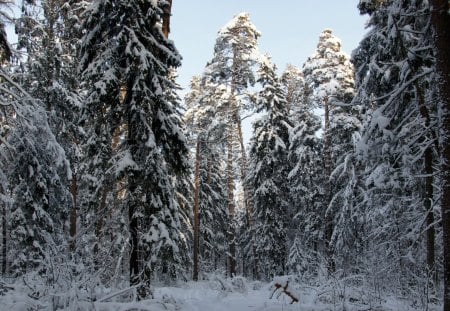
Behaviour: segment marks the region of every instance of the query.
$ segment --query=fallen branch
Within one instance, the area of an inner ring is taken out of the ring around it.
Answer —
[[[134,290],[138,287],[136,286],[131,286],[133,287],[126,288],[119,291],[106,296],[102,298],[97,300],[97,302],[105,302],[117,296],[119,296]]]
[[[6,283],[0,282],[0,296],[3,295],[7,292],[11,290],[11,291],[14,290],[14,287],[6,285]]]
[[[291,303],[289,304],[293,304],[295,302],[299,302],[299,300],[292,292],[288,290],[288,285],[289,281],[286,281],[286,283],[283,287],[280,283],[275,283],[274,286],[275,288],[270,297],[271,300],[273,296],[278,290],[280,290],[277,296],[277,298],[282,294],[284,293],[285,294],[292,299]]]

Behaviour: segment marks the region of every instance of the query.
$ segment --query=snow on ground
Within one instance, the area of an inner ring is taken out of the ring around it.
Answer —
[[[153,298],[141,301],[135,301],[131,292],[133,291],[127,289],[102,295],[94,302],[79,296],[68,304],[55,307],[54,299],[33,299],[20,287],[0,293],[0,310],[16,311],[29,310],[124,311],[218,311],[323,311],[339,310],[354,311],[358,310],[387,311],[427,310],[432,311],[442,310],[442,306],[434,305],[422,306],[416,302],[404,300],[390,296],[385,296],[381,299],[373,299],[367,292],[360,288],[347,288],[343,291],[338,284],[330,285],[312,286],[297,284],[287,277],[276,278],[270,283],[265,283],[254,281],[249,281],[241,277],[237,277],[231,280],[216,276],[206,281],[180,283],[172,287],[156,286],[153,290]],[[282,291],[282,287],[293,296],[300,300],[291,304],[292,299]],[[275,284],[280,284],[281,288],[275,289]],[[286,281],[290,281],[287,287]]]
[[[250,289],[243,292],[226,292],[216,289],[210,288],[208,283],[200,283],[184,288],[161,288],[156,291],[156,297],[172,297],[176,301],[176,305],[183,311],[201,311],[205,310],[214,311],[223,311],[272,310],[300,310],[298,305],[289,305],[290,302],[284,297],[268,299],[271,293],[267,288],[259,289]]]
[[[216,278],[209,281],[189,282],[173,287],[159,287],[154,290],[154,299],[132,304],[117,304],[113,309],[113,304],[96,305],[97,310],[111,311],[124,311],[132,309],[158,311],[168,310],[179,311],[313,311],[329,311],[334,310],[359,311],[363,310],[382,311],[403,311],[424,310],[423,306],[414,305],[413,302],[387,296],[378,302],[367,300],[367,296],[357,289],[347,289],[345,300],[336,297],[342,297],[340,289],[321,286],[315,287],[297,284],[293,285],[289,284],[286,290],[298,298],[300,302],[291,304],[292,299],[280,290],[274,292],[275,288],[274,284],[278,283],[285,287],[288,277],[275,278],[271,283],[252,282],[238,277],[233,280]],[[428,305],[428,310],[442,310],[441,306]]]

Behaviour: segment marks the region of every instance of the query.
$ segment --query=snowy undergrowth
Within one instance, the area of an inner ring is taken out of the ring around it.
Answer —
[[[215,275],[210,275],[208,280],[204,280],[197,282],[181,282],[174,286],[155,286],[152,290],[154,295],[151,299],[136,301],[135,289],[126,287],[118,289],[97,288],[93,289],[83,288],[62,290],[55,287],[37,283],[30,287],[30,280],[21,279],[14,282],[0,281],[0,310],[17,311],[39,310],[116,311],[146,310],[153,311],[171,310],[184,311],[242,311],[249,310],[270,311],[281,310],[285,311],[304,310],[318,311],[331,310],[368,310],[377,311],[440,310],[442,306],[429,304],[427,308],[411,300],[406,300],[390,295],[376,296],[369,290],[363,287],[353,287],[348,285],[348,280],[330,280],[313,286],[298,282],[292,277],[287,276],[274,278],[273,282],[266,282],[250,281],[242,277],[237,277],[230,279]],[[299,302],[292,303],[292,296],[298,298]],[[281,288],[276,289],[275,284],[281,284]],[[284,293],[282,286],[290,295]]]

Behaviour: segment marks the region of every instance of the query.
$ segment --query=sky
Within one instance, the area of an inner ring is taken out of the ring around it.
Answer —
[[[320,33],[327,28],[332,29],[335,36],[342,40],[343,50],[349,54],[356,48],[366,32],[365,26],[368,16],[361,16],[357,8],[358,0],[173,0],[170,39],[174,41],[175,45],[183,57],[182,67],[178,69],[179,77],[178,83],[184,88],[183,94],[188,91],[190,81],[193,76],[202,73],[207,61],[213,57],[213,50],[218,31],[236,15],[242,12],[248,12],[252,21],[262,35],[259,40],[259,45],[261,52],[269,54],[281,73],[288,63],[301,67],[308,57],[314,52],[317,45]],[[7,27],[9,42],[15,42],[13,27]],[[15,8],[15,16],[19,10]]]
[[[360,15],[357,8],[358,0],[188,0],[173,0],[172,10],[170,39],[174,41],[175,45],[183,58],[182,67],[178,69],[179,77],[178,83],[188,92],[189,82],[194,75],[201,74],[208,60],[212,58],[217,32],[237,14],[244,12],[249,13],[252,22],[262,34],[259,40],[260,51],[269,54],[281,73],[288,63],[301,67],[308,57],[314,53],[318,42],[320,33],[327,28],[332,29],[334,35],[341,39],[343,50],[349,54],[356,48],[367,31],[365,27],[368,17]]]

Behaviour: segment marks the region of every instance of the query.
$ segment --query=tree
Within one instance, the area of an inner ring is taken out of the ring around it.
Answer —
[[[409,283],[408,290],[422,285],[416,280],[433,280],[435,267],[434,242],[435,218],[433,202],[437,202],[437,197],[433,192],[433,177],[436,171],[436,156],[439,151],[436,147],[437,127],[437,109],[432,86],[434,82],[433,72],[434,68],[430,40],[430,9],[427,1],[385,1],[361,1],[359,6],[362,13],[369,13],[371,30],[354,53],[353,59],[356,69],[356,76],[358,91],[355,102],[362,105],[365,115],[361,140],[358,144],[359,155],[364,164],[364,173],[362,177],[367,188],[364,194],[365,216],[370,220],[365,229],[373,236],[371,247],[385,258],[387,254],[396,261],[389,265],[391,273],[386,275],[384,283],[397,282],[391,278],[400,272],[400,276],[407,279],[398,285],[403,289],[403,283]],[[420,251],[421,231],[421,225],[426,233],[427,252]],[[369,263],[377,269],[384,269],[381,259],[376,259]],[[412,260],[404,260],[404,256],[411,253],[419,255]],[[380,226],[384,226],[385,230],[379,230]],[[424,278],[416,278],[420,274]],[[420,255],[428,253],[426,257]]]
[[[318,134],[322,127],[321,120],[314,112],[313,102],[305,97],[307,93],[303,84],[297,101],[291,103],[291,112],[289,116],[293,126],[290,132],[289,143],[288,161],[290,168],[287,180],[290,188],[289,195],[291,206],[289,227],[291,232],[288,232],[289,239],[294,241],[290,246],[287,264],[291,272],[297,272],[307,278],[318,273],[319,246],[322,234],[321,225],[321,215],[324,178],[323,169],[323,159],[322,155],[323,143]]]
[[[48,266],[53,259],[51,254],[56,254],[61,250],[57,247],[67,245],[64,233],[64,221],[71,202],[67,186],[67,179],[70,174],[69,164],[65,152],[53,133],[52,123],[46,115],[45,109],[49,103],[49,98],[36,91],[31,85],[35,86],[40,81],[48,82],[43,76],[36,75],[36,71],[43,70],[37,53],[42,52],[40,44],[32,45],[45,37],[44,33],[34,32],[32,37],[23,38],[22,42],[28,42],[28,57],[33,58],[37,63],[28,70],[13,69],[14,75],[9,76],[2,70],[2,97],[6,101],[1,105],[5,107],[2,116],[2,129],[8,129],[3,135],[2,157],[5,161],[2,166],[7,184],[4,190],[9,198],[9,213],[5,210],[3,220],[8,216],[11,224],[9,230],[12,237],[10,259],[15,258],[12,263],[13,273],[20,274],[28,272],[30,268],[35,269],[43,273],[49,272]],[[3,226],[4,246],[3,250],[4,260],[3,270],[6,271],[6,222]],[[36,21],[33,16],[28,16],[29,25]],[[51,92],[48,84],[44,90]],[[46,73],[51,71],[47,66]],[[23,86],[19,85],[18,81],[22,82]]]
[[[26,57],[22,58],[19,69],[22,73],[22,81],[32,95],[39,100],[49,115],[49,125],[57,140],[64,149],[70,170],[60,172],[61,176],[67,174],[62,181],[72,193],[71,212],[71,250],[75,250],[75,242],[77,215],[77,174],[79,149],[78,144],[80,136],[79,129],[77,125],[81,103],[81,89],[77,71],[77,55],[78,43],[81,36],[80,23],[81,15],[88,2],[74,1],[48,0],[44,1],[22,1],[22,15],[16,24],[16,30],[19,41],[18,48],[23,50]]]
[[[431,1],[432,10],[431,19],[434,31],[434,45],[436,53],[436,66],[438,78],[437,88],[439,104],[444,113],[441,121],[442,127],[441,139],[440,139],[442,154],[442,172],[445,172],[443,178],[444,183],[443,188],[443,194],[441,210],[442,217],[443,237],[444,267],[444,311],[450,310],[450,180],[449,176],[450,152],[450,146],[449,142],[450,132],[450,74],[449,70],[450,66],[450,49],[447,43],[450,36],[450,17],[449,15],[450,9],[448,1],[438,0]]]
[[[254,241],[259,265],[262,271],[264,279],[268,279],[270,276],[284,274],[286,270],[287,246],[287,206],[288,193],[285,181],[287,177],[288,169],[286,165],[289,146],[289,136],[290,124],[287,113],[286,100],[279,81],[275,73],[275,67],[267,58],[260,67],[258,80],[264,88],[258,93],[258,106],[260,112],[264,111],[265,115],[253,125],[255,131],[250,152],[251,158],[251,163],[248,177],[248,181],[252,188],[254,205],[253,210],[253,217],[255,221],[254,236],[259,238]]]
[[[227,231],[227,219],[226,211],[227,203],[223,153],[225,140],[224,131],[226,125],[219,120],[214,120],[217,114],[216,105],[220,106],[220,102],[228,97],[222,98],[224,89],[218,88],[214,85],[209,85],[207,80],[202,80],[202,76],[196,76],[191,81],[191,91],[186,95],[185,100],[187,108],[185,119],[190,130],[192,145],[195,145],[195,190],[194,213],[194,262],[193,279],[198,281],[201,263],[204,271],[216,271],[226,249],[225,242]]]
[[[11,17],[7,14],[5,9],[3,8],[9,8],[9,7],[12,3],[12,1],[6,0],[1,0],[0,3],[0,64],[1,64],[5,61],[9,60],[12,54],[10,45],[9,44],[7,38],[5,29],[6,23],[10,22],[11,21]]]
[[[17,125],[12,131],[8,138],[7,145],[13,148],[5,153],[6,161],[5,170],[8,176],[12,202],[10,215],[11,219],[10,233],[14,251],[12,267],[16,275],[40,269],[45,272],[51,273],[48,269],[51,261],[49,257],[58,252],[57,246],[67,246],[67,240],[64,234],[64,226],[70,200],[70,194],[59,174],[58,169],[66,166],[64,151],[57,142],[49,127],[44,112],[39,108],[35,109],[32,114],[22,116],[32,121],[32,126]]]
[[[332,243],[335,212],[331,204],[335,189],[331,176],[335,163],[346,150],[338,150],[344,135],[348,141],[348,132],[354,131],[355,121],[349,119],[351,112],[345,106],[349,104],[354,92],[353,69],[349,56],[342,52],[340,40],[333,35],[331,29],[326,29],[321,33],[316,51],[304,64],[303,69],[306,86],[309,91],[307,95],[315,107],[323,110],[323,160],[326,179],[325,179],[323,203],[324,235],[324,242],[327,252],[327,265],[329,272],[335,272],[334,251]]]
[[[163,19],[162,30],[166,38],[170,37],[169,36],[170,30],[170,21],[172,4],[172,0],[167,0],[166,3],[163,8]]]
[[[8,9],[11,2],[9,1],[0,1],[0,71],[0,86],[2,89],[1,94],[3,99],[8,98],[9,88],[5,88],[4,81],[7,73],[3,71],[3,63],[9,60],[12,54],[10,46],[7,39],[5,28],[6,25],[11,19],[4,9]],[[0,175],[0,202],[2,210],[2,274],[5,275],[7,267],[7,224],[8,198],[5,193],[5,189],[7,189],[7,179],[3,172]],[[0,113],[0,146],[2,145],[9,130],[9,126],[5,125],[6,118],[5,107]],[[0,105],[6,107],[6,104],[1,100]]]
[[[250,88],[255,82],[254,66],[258,63],[259,55],[257,45],[257,41],[260,36],[259,32],[250,20],[249,14],[241,12],[219,31],[215,46],[213,59],[208,64],[205,71],[208,79],[227,89],[228,100],[221,110],[222,118],[226,119],[228,124],[227,151],[227,181],[229,228],[229,272],[230,276],[236,275],[236,236],[234,224],[236,211],[234,194],[235,186],[234,162],[236,157],[236,153],[241,149],[238,158],[240,171],[241,183],[246,179],[247,169],[247,157],[244,144],[241,122],[241,114],[252,106],[252,96]],[[244,186],[244,201],[247,218],[252,214],[250,210],[251,205],[248,190]]]
[[[290,64],[289,63],[281,76],[280,81],[285,91],[286,95],[286,99],[288,106],[288,110],[290,115],[294,114],[297,109],[299,109],[299,105],[301,107],[306,99],[305,97],[306,93],[304,75],[300,69]]]
[[[186,142],[181,129],[181,122],[175,104],[168,101],[163,91],[174,86],[168,78],[169,68],[179,66],[180,58],[173,44],[167,40],[158,25],[162,12],[159,1],[120,1],[98,0],[90,8],[84,25],[87,30],[81,49],[81,67],[86,80],[93,86],[89,91],[85,108],[85,120],[94,125],[90,130],[86,152],[94,161],[87,166],[94,170],[91,178],[96,178],[93,188],[106,190],[109,185],[108,179],[122,181],[126,188],[123,205],[128,207],[129,232],[131,246],[129,260],[131,284],[141,284],[140,297],[146,296],[151,275],[156,272],[174,278],[181,263],[180,245],[182,241],[179,205],[174,196],[174,185],[172,179],[178,176],[182,178],[188,167]],[[114,132],[120,130],[125,139],[119,141],[116,147],[112,145]],[[100,202],[98,196],[92,200],[97,206]]]

